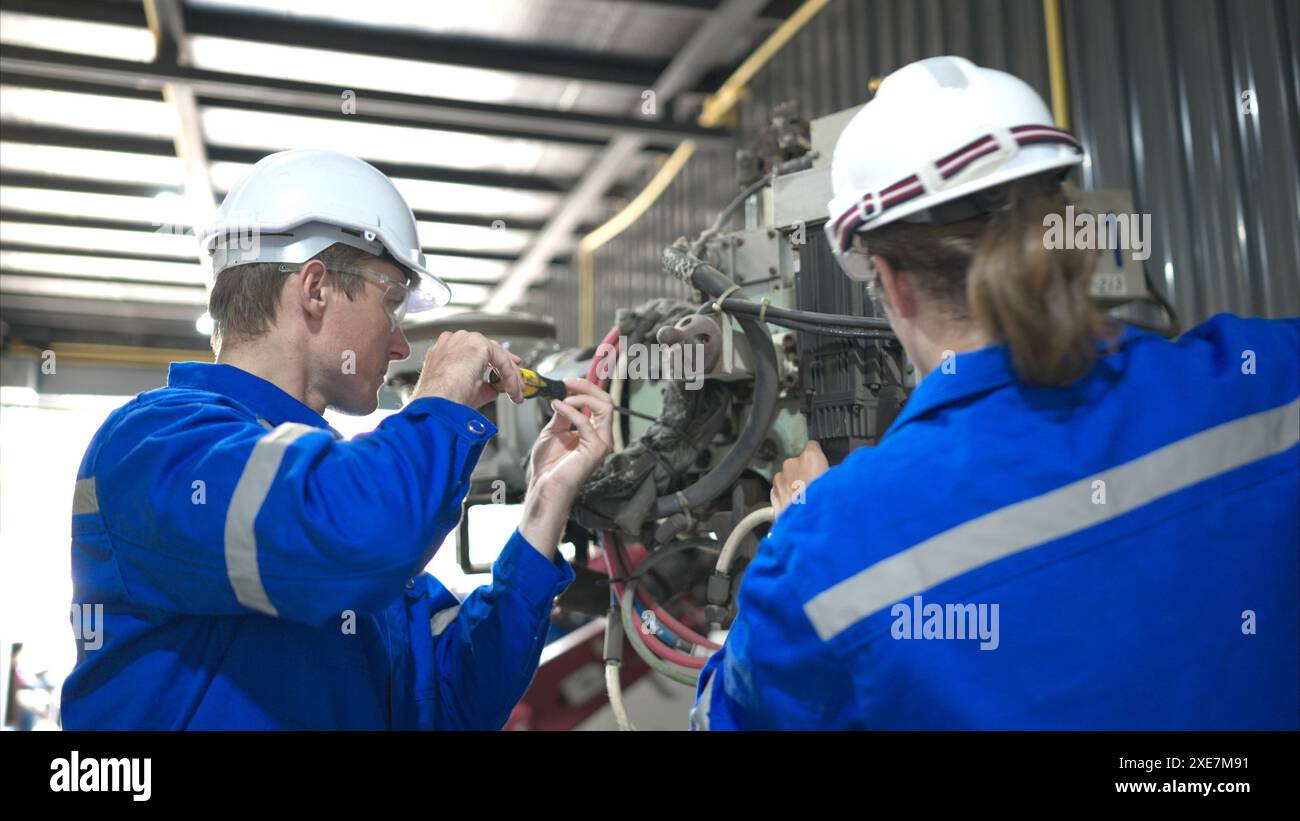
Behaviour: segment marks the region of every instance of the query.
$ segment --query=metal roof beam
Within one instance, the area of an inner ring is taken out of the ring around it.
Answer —
[[[277,45],[304,47],[363,56],[395,58],[425,63],[485,69],[517,74],[572,79],[641,88],[649,88],[667,66],[662,60],[535,44],[517,43],[482,37],[441,35],[420,31],[359,27],[345,22],[269,13],[192,7],[184,9],[184,29],[190,34]],[[68,20],[102,22],[141,27],[148,22],[140,7],[128,3],[94,2],[90,0],[5,0],[8,11]],[[698,91],[713,91],[724,80],[727,72],[717,71],[701,76]]]
[[[612,141],[537,237],[533,244],[498,285],[485,305],[485,311],[504,312],[525,296],[531,283],[545,274],[561,244],[570,241],[578,220],[588,213],[622,175],[628,163],[645,145],[639,137],[623,136]],[[736,31],[753,20],[767,0],[724,0],[704,21],[651,87],[655,99],[664,103],[696,81],[712,62],[719,49],[734,39]]]

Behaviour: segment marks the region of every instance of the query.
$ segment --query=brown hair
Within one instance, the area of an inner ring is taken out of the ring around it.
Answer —
[[[1088,295],[1096,255],[1084,249],[1048,249],[1045,240],[1047,215],[1056,213],[1064,223],[1067,197],[1054,173],[1016,180],[982,195],[998,210],[942,226],[897,221],[861,236],[870,254],[882,256],[896,270],[909,273],[916,287],[930,295],[954,320],[973,320],[993,341],[1007,344],[1015,371],[1022,382],[1037,385],[1065,385],[1089,372],[1096,358],[1095,342],[1114,336],[1116,326],[1098,309]]]
[[[217,354],[224,343],[235,345],[254,340],[267,332],[275,317],[284,283],[291,272],[280,272],[280,263],[266,262],[239,265],[222,271],[217,277],[209,299],[209,313],[213,321],[211,344]],[[376,258],[372,254],[342,243],[334,243],[310,259],[320,261],[326,266],[326,280],[353,301],[364,286],[364,280],[356,275],[336,272],[336,268],[365,262]]]

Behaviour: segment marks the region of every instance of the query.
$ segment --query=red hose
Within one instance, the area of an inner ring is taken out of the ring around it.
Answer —
[[[702,635],[683,624],[664,609],[646,587],[642,586],[639,598],[671,632],[685,639],[713,650],[719,649],[720,645],[712,642]],[[613,354],[617,354],[620,328],[615,324],[598,346],[587,371],[587,380],[603,389],[606,380],[597,378],[599,365],[610,351],[610,346],[614,346]],[[706,659],[686,655],[667,646],[653,634],[642,637],[648,646],[659,656],[687,666],[702,668]],[[607,569],[611,578],[627,576],[630,571],[622,567],[615,541],[616,537],[611,532],[601,532],[602,545],[607,555]],[[615,592],[621,601],[624,585],[614,582]]]
[[[654,612],[660,621],[666,625],[671,632],[696,644],[702,645],[712,650],[720,649],[720,645],[712,642],[706,637],[695,631],[671,615],[652,594],[646,586],[642,585],[638,595],[644,604]],[[628,558],[631,565],[631,547],[642,547],[638,542],[628,545]]]
[[[708,659],[688,655],[667,646],[654,635],[643,635],[643,639],[648,647],[660,657],[698,670],[703,667]],[[627,575],[623,567],[614,541],[616,537],[607,531],[601,534],[602,544],[607,556],[607,569],[612,580]],[[670,622],[680,624],[656,604],[651,607],[651,611],[666,624]],[[617,596],[621,602],[624,591],[624,585],[618,582],[612,582]],[[700,643],[706,644],[712,649],[717,649],[718,645],[705,641]],[[644,600],[646,593],[643,585],[641,592]],[[694,633],[686,630],[682,632]]]

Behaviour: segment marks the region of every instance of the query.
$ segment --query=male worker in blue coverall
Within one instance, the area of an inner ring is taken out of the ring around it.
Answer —
[[[458,520],[473,468],[494,426],[475,409],[498,396],[482,379],[488,367],[498,372],[511,399],[523,401],[517,357],[475,332],[444,333],[428,352],[411,401],[369,433],[344,442],[320,415],[328,406],[359,415],[374,411],[388,363],[411,353],[398,322],[407,310],[433,307],[446,300],[446,287],[425,268],[412,213],[387,177],[359,159],[324,151],[288,151],[264,158],[229,194],[207,239],[217,277],[211,300],[218,362],[172,364],[166,387],[142,394],[110,415],[90,444],[78,473],[73,514],[74,605],[81,614],[77,665],[62,689],[66,729],[500,729],[535,674],[554,598],[574,576],[556,549],[576,490],[609,449],[610,399],[586,381],[568,380],[570,390],[533,449],[523,519],[494,565],[492,583],[460,601],[422,568]]]
[[[1051,126],[1051,115],[1032,89],[1014,77],[943,56],[896,71],[845,129],[835,150],[828,239],[848,274],[880,288],[886,314],[917,369],[919,383],[877,448],[861,448],[831,470],[815,443],[776,477],[772,497],[780,516],[743,576],[730,635],[701,672],[690,723],[696,729],[1157,729],[1300,728],[1300,321],[1215,317],[1172,342],[1132,329],[1092,350],[1087,284],[1091,269],[1046,246],[1044,213],[1002,196],[995,186],[1046,185],[1063,208],[1057,173],[1081,159],[1074,139]],[[1026,379],[1021,371],[1036,363],[1060,366],[1061,345],[1079,331],[1092,364],[1057,380]]]

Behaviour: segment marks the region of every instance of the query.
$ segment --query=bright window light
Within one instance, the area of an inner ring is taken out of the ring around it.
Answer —
[[[0,389],[4,423],[0,427],[0,533],[0,635],[8,641],[23,641],[24,655],[36,669],[49,668],[49,679],[57,688],[74,664],[76,653],[69,627],[69,608],[72,598],[69,535],[75,477],[87,445],[110,411],[132,400],[131,396],[39,396],[39,407],[9,406],[8,388]]]
[[[11,271],[51,274],[58,274],[111,279],[126,279],[165,284],[205,284],[208,279],[207,268],[199,263],[165,262],[83,256],[71,254],[41,253],[0,249],[0,268]]]
[[[133,61],[148,62],[154,60],[155,48],[153,37],[147,29],[94,22],[66,20],[5,11],[0,13],[0,42],[16,45]]]
[[[29,406],[37,405],[40,401],[40,395],[35,389],[23,386],[1,386],[0,391],[0,405]]]
[[[22,143],[0,142],[0,166],[3,170],[44,174],[54,176],[82,178],[121,182],[151,184],[161,186],[180,186],[184,180],[184,171],[181,161],[173,156],[151,155],[90,149],[37,145]]]
[[[3,120],[73,129],[172,139],[178,127],[175,112],[163,102],[9,86],[0,86],[0,116]]]

